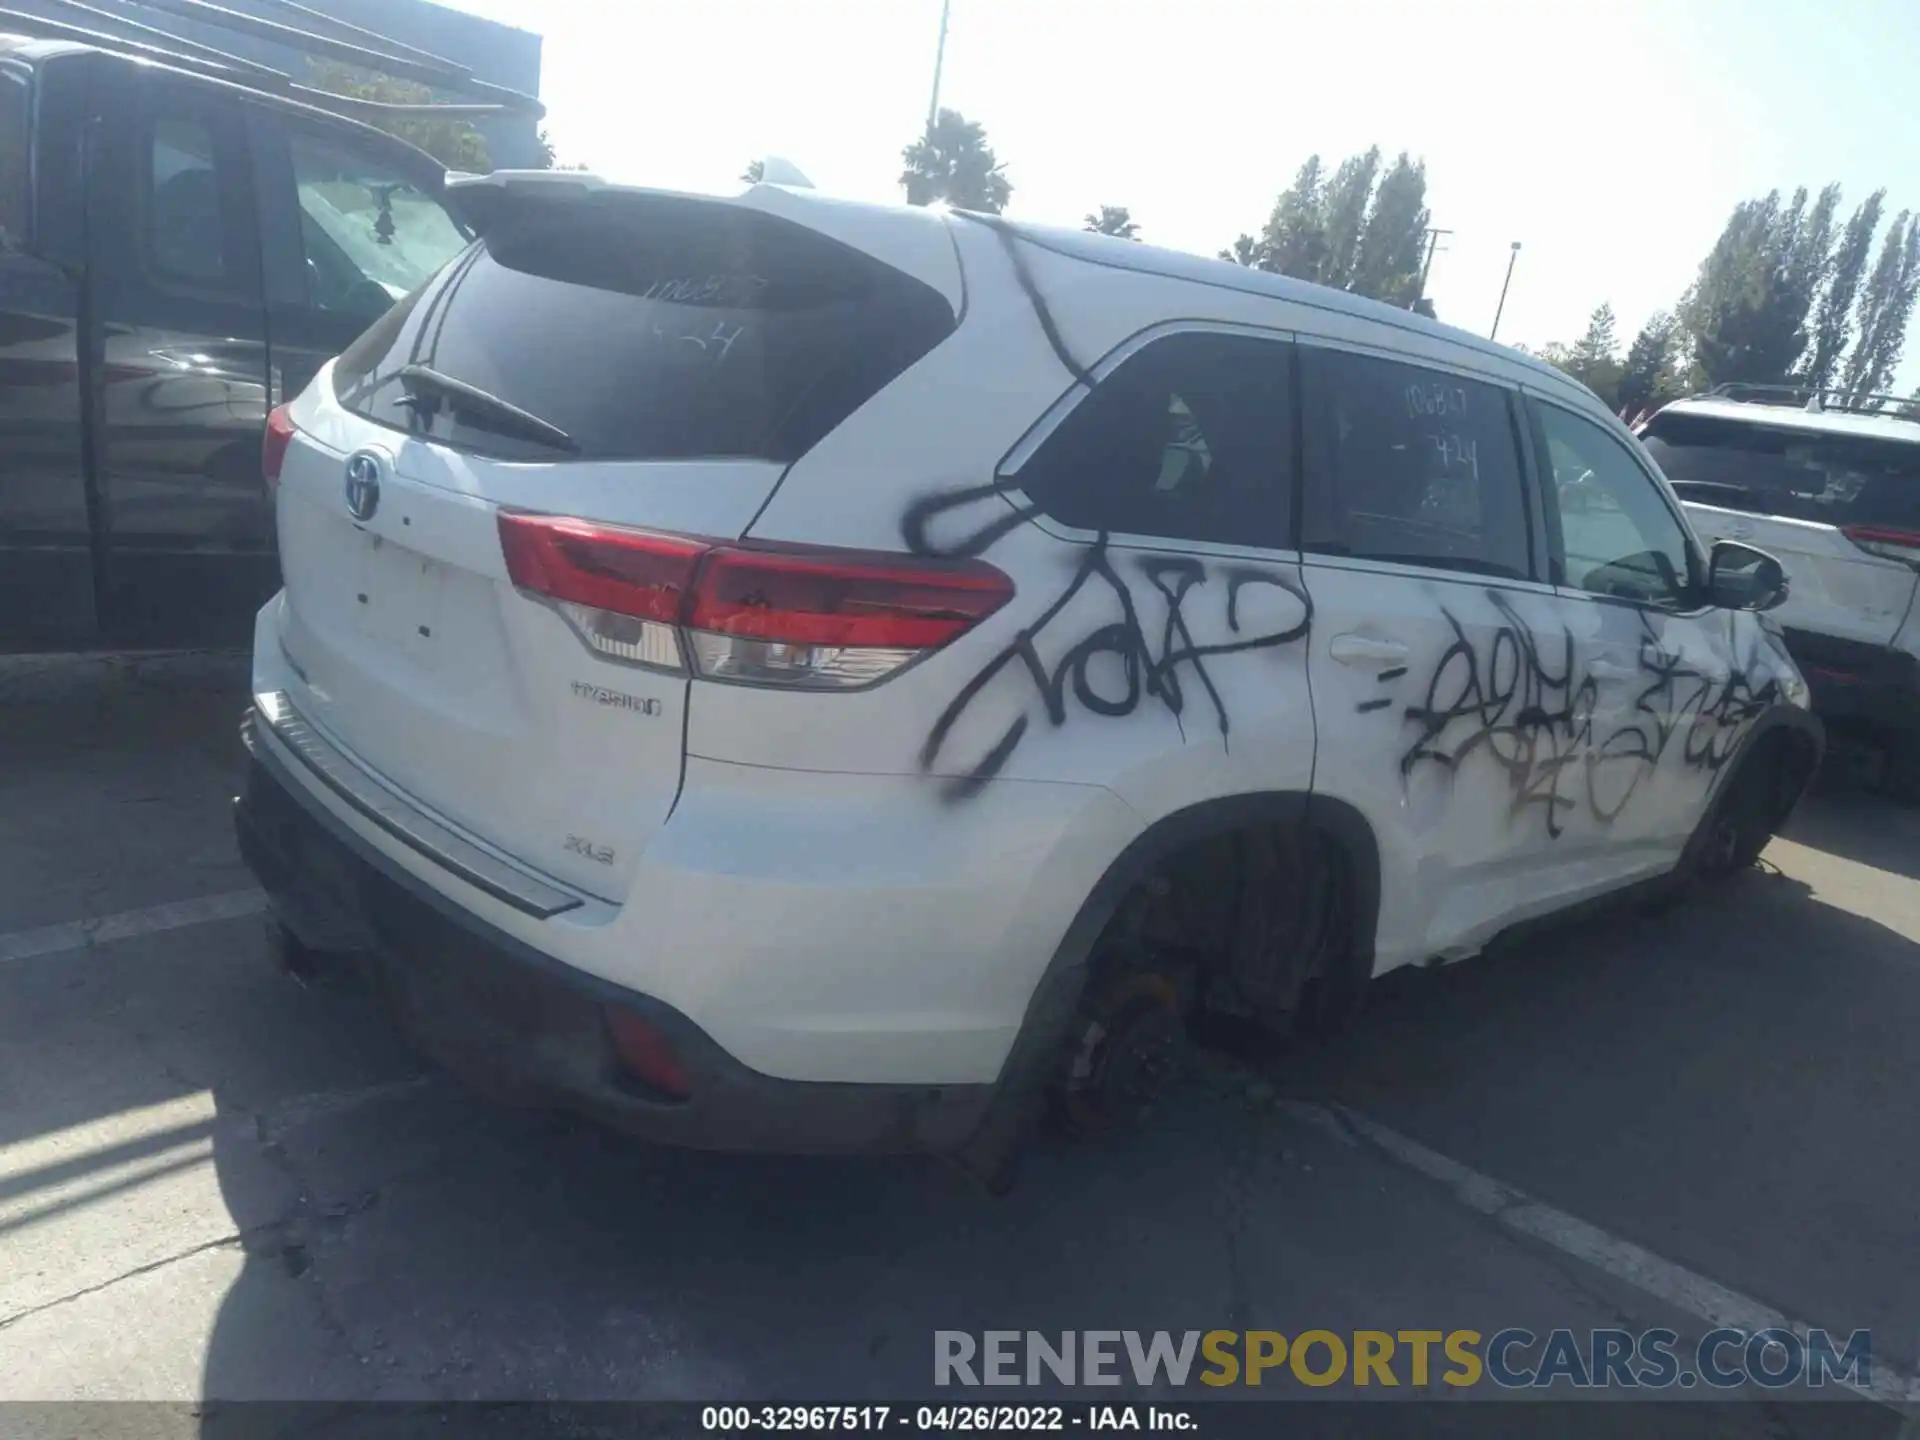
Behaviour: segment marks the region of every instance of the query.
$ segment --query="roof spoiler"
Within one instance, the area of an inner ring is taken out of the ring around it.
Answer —
[[[483,234],[506,215],[529,204],[578,203],[607,188],[605,180],[591,173],[575,171],[505,170],[482,174],[450,173],[443,195],[476,234]]]
[[[96,0],[40,0],[62,19],[0,7],[0,31],[73,42],[132,58],[164,64],[265,93],[284,96],[356,119],[369,120],[409,115],[464,118],[510,115],[542,119],[546,110],[538,98],[476,78],[468,67],[330,16],[293,0],[252,0],[286,19],[270,20],[206,0],[116,0]],[[153,20],[167,15],[209,28],[272,42],[309,58],[333,60],[420,85],[458,98],[410,105],[342,97],[298,82],[289,73],[202,42],[185,39],[136,16],[144,14]]]

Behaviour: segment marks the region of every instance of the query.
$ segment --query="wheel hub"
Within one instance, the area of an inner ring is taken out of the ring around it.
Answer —
[[[1082,1131],[1101,1132],[1139,1113],[1175,1081],[1185,1067],[1186,1031],[1174,985],[1159,974],[1136,974],[1104,995],[1085,1017],[1071,1057],[1064,1093],[1069,1121]]]

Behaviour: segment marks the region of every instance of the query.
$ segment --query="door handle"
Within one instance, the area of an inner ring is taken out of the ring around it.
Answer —
[[[1329,656],[1337,662],[1349,665],[1370,663],[1388,666],[1403,663],[1408,657],[1408,648],[1404,643],[1355,633],[1348,633],[1334,636],[1329,643]]]

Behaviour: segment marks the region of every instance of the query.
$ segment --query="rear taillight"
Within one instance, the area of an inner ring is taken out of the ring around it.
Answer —
[[[1854,525],[1841,527],[1842,531],[1855,545],[1869,553],[1920,568],[1920,532],[1880,526]]]
[[[269,495],[277,491],[287,450],[296,432],[290,417],[290,406],[282,405],[271,410],[267,418],[263,436],[261,464],[263,476]]]
[[[500,513],[499,530],[509,576],[517,587],[553,599],[591,647],[613,659],[665,669],[683,669],[684,661],[677,626],[698,561],[709,547],[708,542],[667,534],[605,527],[557,517]]]
[[[855,688],[878,681],[966,631],[1006,603],[1015,590],[1006,574],[978,559],[932,560],[886,553],[715,540],[599,525],[567,518],[501,512],[499,527],[508,573],[516,587],[552,599],[591,647],[609,658],[731,682],[817,689]]]

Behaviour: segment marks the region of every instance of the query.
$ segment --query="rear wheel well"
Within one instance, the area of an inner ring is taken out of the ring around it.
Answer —
[[[1316,1026],[1337,1023],[1351,1013],[1370,975],[1379,890],[1377,848],[1371,830],[1353,809],[1317,796],[1244,796],[1182,812],[1156,828],[1157,842],[1138,855],[1088,956],[1086,993],[1095,998],[1122,977],[1147,971],[1160,974],[1176,985],[1186,1011],[1219,1010],[1276,1025],[1300,1020]]]

